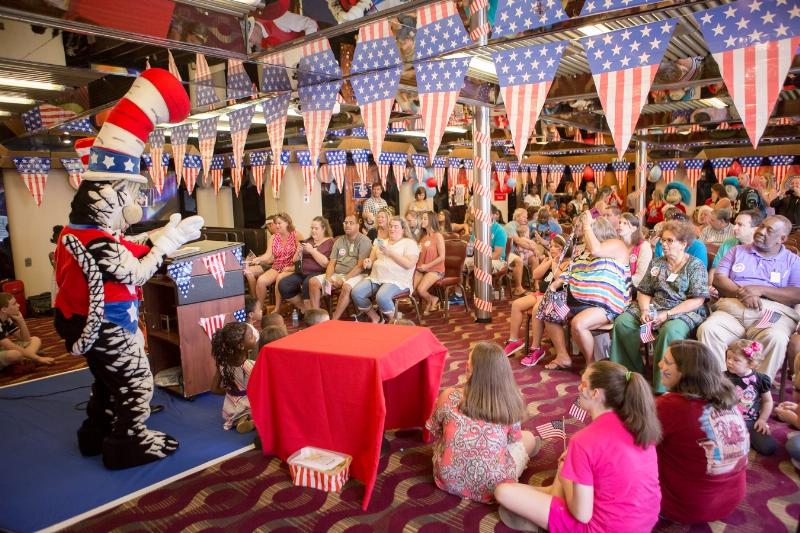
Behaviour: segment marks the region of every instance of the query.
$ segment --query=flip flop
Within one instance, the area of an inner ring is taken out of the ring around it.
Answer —
[[[572,371],[573,369],[572,364],[568,365],[563,365],[558,363],[554,360],[547,364],[542,367],[546,370]]]

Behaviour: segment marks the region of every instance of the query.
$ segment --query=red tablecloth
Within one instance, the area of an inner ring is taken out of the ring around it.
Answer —
[[[377,472],[384,429],[423,426],[436,401],[447,350],[427,328],[335,321],[329,321],[298,332],[265,346],[260,353],[248,385],[252,415],[261,439],[265,455],[276,455],[284,460],[303,446],[315,446],[349,454],[353,457],[350,474],[365,484],[364,511],[368,507]]]

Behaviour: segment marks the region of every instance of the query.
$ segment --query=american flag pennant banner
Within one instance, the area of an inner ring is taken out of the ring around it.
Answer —
[[[659,67],[676,24],[676,20],[665,20],[580,39],[586,53],[592,73],[618,155],[621,159],[626,151],[643,106],[647,100],[652,82]]]
[[[646,343],[655,342],[656,338],[653,331],[653,322],[645,322],[640,325],[640,338],[641,342]]]
[[[377,160],[378,172],[383,189],[386,190],[386,184],[388,176],[388,173],[392,163],[391,157],[389,152],[381,153]]]
[[[44,194],[47,179],[51,164],[49,157],[15,157],[12,158],[17,170],[36,203],[37,207],[41,206]]]
[[[256,187],[258,194],[260,195],[262,191],[263,182],[265,174],[267,158],[267,152],[261,151],[256,152],[250,152],[248,155],[248,159],[251,167],[252,179]]]
[[[208,174],[210,177],[216,194],[218,194],[222,184],[224,165],[224,159],[222,155],[218,155],[212,157]]]
[[[602,133],[596,133],[594,139],[593,144],[596,145],[604,145],[608,144],[608,140],[606,138],[606,134]]]
[[[525,31],[551,25],[564,20],[568,18],[559,0],[500,0],[495,15],[493,37],[508,36]]]
[[[228,114],[232,147],[232,157],[234,164],[232,167],[232,178],[235,192],[238,197],[243,175],[243,168],[242,161],[248,134],[256,108],[256,104],[234,110]]]
[[[594,172],[594,181],[599,184],[601,184],[607,169],[608,165],[607,163],[592,163],[588,165]]]
[[[67,132],[78,133],[86,133],[91,135],[95,134],[95,130],[89,117],[80,119],[68,122],[62,125],[60,128]]]
[[[769,156],[768,159],[773,169],[773,174],[776,180],[776,185],[778,189],[782,189],[784,181],[786,180],[789,170],[792,165],[794,158],[793,156],[782,155],[780,156]]]
[[[217,102],[218,98],[213,83],[212,75],[205,57],[203,54],[197,52],[195,61],[196,65],[196,71],[194,83],[195,87],[196,101],[196,106],[210,106]]]
[[[304,181],[304,203],[309,203],[315,177],[317,172],[318,164],[318,159],[312,159],[310,151],[306,150],[299,151],[296,151],[295,154],[300,165]]]
[[[709,160],[712,166],[717,181],[721,183],[727,175],[728,171],[731,166],[733,162],[733,158],[714,158]]]
[[[247,313],[245,308],[241,308],[241,309],[234,311],[232,314],[235,320],[239,322],[245,322],[247,317]]]
[[[375,158],[379,161],[385,134],[401,77],[402,63],[395,37],[392,33],[388,19],[384,19],[360,28],[352,64],[350,82],[361,110],[366,135]]]
[[[722,77],[746,129],[752,145],[756,147],[766,127],[800,42],[800,7],[796,1],[778,0],[739,0],[739,1],[698,12],[693,14],[702,32],[710,51],[718,65]]]
[[[782,316],[780,312],[775,311],[771,309],[765,309],[760,319],[754,326],[757,329],[765,329],[778,322]]]
[[[627,161],[612,161],[611,165],[619,186],[622,189],[625,185],[627,180],[627,176],[631,166],[631,163]],[[573,173],[573,179],[574,177],[574,171]]]
[[[179,71],[173,56],[170,50],[167,50],[168,54],[168,70],[178,81],[182,81],[182,79]]]
[[[698,182],[703,175],[703,170],[707,160],[698,158],[696,159],[688,159],[684,160],[684,166],[686,170],[687,178],[690,184],[690,189],[695,190]]]
[[[516,185],[520,185],[520,177],[521,169],[522,165],[516,162],[511,161],[509,165],[509,170],[510,178],[514,180]]]
[[[428,156],[420,154],[412,154],[411,157],[412,164],[415,170],[417,178],[417,183],[423,186],[424,182],[425,171],[428,166],[429,162]]]
[[[183,163],[182,167],[183,177],[188,193],[192,194],[200,171],[202,166],[202,158],[198,155],[184,154]]]
[[[215,332],[225,325],[226,313],[221,314],[214,315],[207,317],[200,317],[199,323],[211,341]]]
[[[166,175],[166,168],[156,163],[162,161],[162,155],[164,155],[165,135],[164,130],[160,128],[156,128],[150,134],[148,138],[148,143],[150,147],[150,165],[148,168],[150,175],[155,187],[159,194],[162,192]]]
[[[571,176],[576,189],[579,189],[582,179],[583,173],[583,169],[586,165],[582,163],[580,164],[572,164],[568,165],[571,172]]]
[[[255,96],[256,94],[256,88],[247,73],[241,60],[233,59],[228,59],[227,66],[227,99],[232,100]]]
[[[662,175],[665,183],[667,184],[672,182],[675,179],[678,166],[679,166],[680,160],[665,160],[658,163],[662,171]]]
[[[557,438],[565,439],[566,435],[563,420],[557,420],[536,426],[536,430],[542,439]]]
[[[305,44],[300,48],[303,56],[298,65],[298,91],[311,160],[318,161],[320,151],[338,94],[343,83],[341,70],[333,54],[328,40],[324,38]]]
[[[464,78],[468,69],[471,57],[424,61],[415,64],[416,75],[420,104],[420,112],[422,116],[429,152],[429,157],[433,159],[438,150],[445,129],[459,93],[464,85]]]
[[[280,157],[276,160],[273,155],[271,167],[270,177],[274,199],[278,199],[280,196],[280,188],[285,171],[289,163],[291,155],[291,151],[285,150],[281,152]]]
[[[190,289],[194,285],[191,283],[193,266],[193,261],[184,261],[182,262],[172,263],[167,266],[167,272],[169,277],[174,281],[179,292],[185,298],[189,295]]]
[[[224,287],[226,257],[226,253],[224,251],[205,256],[201,258],[206,269],[217,282],[220,288]]]
[[[67,172],[70,185],[75,189],[78,188],[82,180],[82,175],[85,170],[80,158],[61,158],[60,160],[62,165]]]
[[[329,170],[336,184],[338,191],[343,192],[344,190],[345,175],[347,159],[347,152],[344,150],[330,150],[326,152],[326,159]]]
[[[567,41],[556,41],[556,42],[533,46],[515,48],[494,53],[494,58],[501,91],[508,118],[511,133],[518,161],[522,161],[528,142],[533,131],[557,70],[560,60],[567,45]]]
[[[738,160],[742,167],[743,171],[748,174],[751,178],[756,176],[761,165],[763,157],[759,156],[751,156],[749,157],[740,157]]]
[[[238,248],[233,248],[231,251],[239,266],[243,266],[242,247],[236,247]]]
[[[498,191],[503,192],[505,191],[507,175],[508,167],[509,169],[508,162],[504,161],[495,161],[494,166],[498,183],[499,184]]]
[[[462,165],[461,162],[463,161],[459,158],[448,158],[448,169],[447,173],[448,177],[448,189],[452,189],[456,184],[459,172]]]
[[[262,61],[261,92],[291,92],[292,88],[287,69],[283,53],[277,53],[266,56]]]
[[[550,176],[553,181],[557,184],[559,184],[563,178],[566,166],[563,164],[551,164],[550,167]]]
[[[361,185],[365,185],[368,176],[369,162],[369,151],[365,149],[352,149],[351,153]]]
[[[41,104],[21,114],[22,119],[26,132],[36,132],[52,128],[75,117],[77,113],[49,104]]]
[[[446,169],[447,163],[447,158],[443,156],[438,156],[434,158],[432,166],[434,171],[434,176],[436,181],[436,185],[437,191],[441,190]]]
[[[198,122],[198,144],[203,166],[205,172],[204,177],[204,183],[207,182],[211,168],[212,160],[216,139],[219,116],[215,116]]]
[[[408,160],[408,155],[404,152],[390,152],[390,157],[392,164],[392,171],[398,190],[403,181]]]
[[[273,160],[279,159],[283,143],[287,119],[291,93],[287,92],[270,99],[262,103],[263,110],[269,141],[272,148]]]
[[[175,163],[175,172],[177,185],[180,185],[183,175],[183,168],[184,156],[186,152],[186,146],[188,142],[188,138],[193,128],[192,124],[182,124],[171,129],[170,142],[172,147],[172,151]]]
[[[467,158],[463,160],[464,167],[466,171],[467,184],[468,190],[472,190],[473,185],[474,181],[474,159]]]
[[[655,3],[660,0],[589,0],[583,5],[580,16],[589,15],[623,9],[627,9],[627,8],[650,3]]]
[[[581,407],[578,399],[576,399],[574,403],[570,407],[568,413],[571,417],[583,422],[588,414],[586,410]]]
[[[575,132],[573,136],[573,141],[582,143],[583,141],[582,133],[580,129],[579,128],[575,128]]]
[[[415,60],[427,59],[472,44],[454,3],[447,0],[427,5],[417,9],[417,30],[415,38]]]

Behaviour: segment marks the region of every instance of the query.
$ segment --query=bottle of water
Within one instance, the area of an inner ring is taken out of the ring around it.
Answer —
[[[296,329],[299,325],[299,314],[297,309],[293,309],[291,317],[292,325]]]
[[[654,304],[651,303],[648,310],[648,316],[649,316],[651,320],[653,320],[657,317],[658,312]]]

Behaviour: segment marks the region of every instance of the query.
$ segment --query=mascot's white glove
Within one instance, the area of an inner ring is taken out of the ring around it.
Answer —
[[[371,2],[366,2],[362,1],[350,8],[342,17],[342,21],[351,21],[356,20],[364,16],[366,9],[370,6]]]
[[[174,252],[187,242],[198,239],[201,235],[200,230],[204,224],[204,219],[200,216],[193,216],[183,220],[179,212],[171,215],[170,220],[153,242],[154,246],[158,248],[168,255]]]

